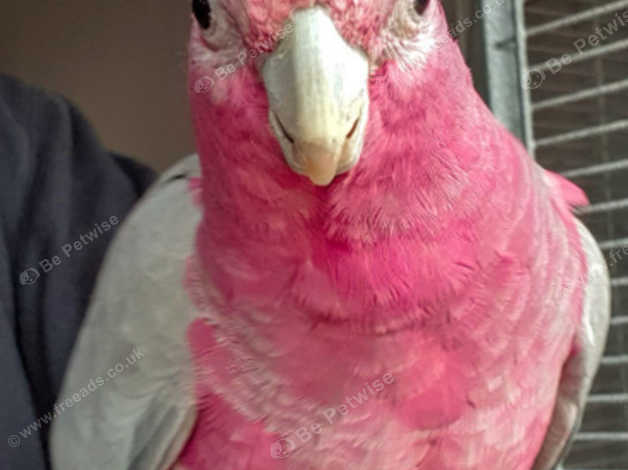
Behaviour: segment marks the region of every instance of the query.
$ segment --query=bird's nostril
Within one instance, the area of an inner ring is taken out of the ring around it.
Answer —
[[[280,128],[286,139],[292,144],[296,143],[295,142],[294,138],[290,135],[277,115],[275,113],[275,117]]]
[[[355,133],[358,127],[358,126],[360,119],[361,116],[358,116],[353,126],[349,132],[346,137],[347,139],[351,139],[351,138]]]

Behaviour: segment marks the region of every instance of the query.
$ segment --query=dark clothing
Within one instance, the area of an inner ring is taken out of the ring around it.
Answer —
[[[0,76],[0,374],[0,470],[42,470],[47,468],[47,437],[54,403],[61,386],[62,378],[107,246],[131,208],[155,177],[152,171],[123,157],[113,155],[103,148],[89,125],[74,107],[62,98],[34,89],[6,76]]]

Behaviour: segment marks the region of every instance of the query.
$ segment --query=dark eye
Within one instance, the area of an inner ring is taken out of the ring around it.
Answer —
[[[414,0],[414,6],[416,11],[420,16],[424,13],[426,9],[429,4],[430,0]]]
[[[208,29],[211,23],[211,8],[208,0],[193,0],[192,5],[193,12],[200,26],[204,29]]]

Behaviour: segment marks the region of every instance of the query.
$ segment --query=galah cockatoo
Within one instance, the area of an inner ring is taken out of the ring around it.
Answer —
[[[189,86],[198,153],[165,174],[127,221],[111,248],[68,370],[51,438],[54,470],[549,470],[559,462],[580,419],[603,348],[609,317],[609,283],[604,261],[590,233],[572,216],[571,207],[587,203],[580,189],[539,167],[515,138],[491,114],[473,88],[471,77],[437,0],[194,0],[189,59]]]

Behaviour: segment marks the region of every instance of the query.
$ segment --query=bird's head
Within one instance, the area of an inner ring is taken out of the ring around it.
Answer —
[[[364,153],[374,106],[373,92],[381,102],[389,92],[399,97],[420,83],[422,71],[441,43],[450,43],[444,12],[438,0],[192,0],[193,22],[190,47],[190,90],[200,153],[203,158],[205,148],[217,166],[220,158],[248,161],[257,160],[258,170],[303,175],[314,185],[327,186],[339,175],[355,167]],[[393,63],[396,73],[395,91],[387,91],[387,74],[381,71]],[[388,112],[379,108],[380,115]],[[408,101],[404,106],[416,105]]]

